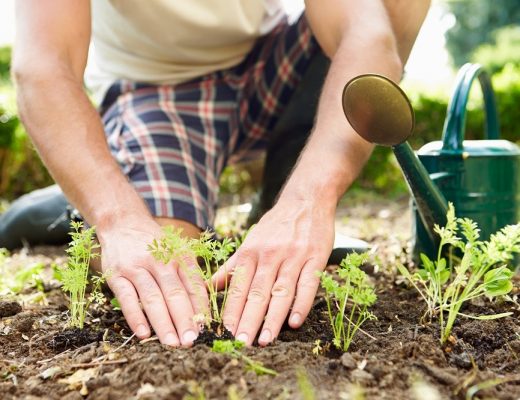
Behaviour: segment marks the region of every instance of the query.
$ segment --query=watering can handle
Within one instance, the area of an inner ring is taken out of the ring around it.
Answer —
[[[444,125],[442,138],[443,144],[442,150],[450,152],[462,152],[466,117],[466,108],[470,90],[474,80],[478,76],[482,91],[486,115],[486,128],[485,133],[487,139],[498,139],[499,135],[499,127],[498,118],[494,94],[489,76],[479,64],[475,64],[467,63],[460,69],[456,79],[456,84],[448,108],[446,121]]]

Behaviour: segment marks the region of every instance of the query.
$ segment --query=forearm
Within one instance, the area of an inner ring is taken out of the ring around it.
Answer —
[[[15,73],[18,93],[18,105],[22,119],[45,164],[72,204],[77,207],[88,222],[103,229],[107,228],[117,220],[134,215],[149,216],[145,205],[123,175],[110,153],[104,136],[103,129],[99,116],[86,95],[79,81],[65,68],[61,71],[57,67],[52,74],[36,69],[27,72]]]
[[[402,69],[401,64],[392,46],[384,40],[372,42],[369,52],[360,50],[358,41],[345,37],[338,47],[331,64],[322,92],[314,129],[295,169],[282,193],[281,198],[288,197],[306,198],[316,200],[323,204],[334,208],[338,200],[357,177],[370,154],[373,146],[362,139],[350,126],[343,113],[341,97],[343,87],[347,81],[359,74],[370,72],[383,74],[398,82]]]

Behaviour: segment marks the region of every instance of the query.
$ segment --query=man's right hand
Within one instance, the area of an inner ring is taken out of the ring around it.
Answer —
[[[90,1],[82,0],[25,0],[16,3],[17,32],[12,70],[17,86],[17,100],[20,116],[42,159],[67,198],[90,224],[96,226],[102,252],[102,270],[109,274],[108,283],[119,301],[123,312],[131,328],[140,339],[150,336],[149,321],[162,343],[173,345],[189,345],[196,336],[197,328],[193,321],[194,313],[203,312],[208,302],[204,284],[193,274],[187,279],[187,272],[174,263],[163,265],[154,260],[147,248],[154,238],[159,238],[161,234],[160,226],[151,216],[145,204],[123,174],[109,150],[100,118],[83,89],[83,79],[91,33]]]
[[[161,227],[151,219],[129,224],[113,226],[97,232],[101,244],[102,258],[102,272],[107,275],[107,282],[117,298],[128,324],[137,337],[143,339],[150,336],[149,322],[162,343],[171,346],[190,346],[198,335],[198,328],[194,321],[194,315],[208,312],[208,298],[205,285],[199,274],[195,272],[196,260],[187,260],[186,265],[181,267],[176,261],[165,265],[155,260],[147,249],[153,240],[161,237]]]

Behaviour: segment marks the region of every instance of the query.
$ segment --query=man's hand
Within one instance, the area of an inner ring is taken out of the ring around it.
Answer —
[[[226,273],[232,272],[227,303],[223,318],[224,325],[240,340],[251,346],[263,321],[259,344],[265,345],[276,339],[292,305],[289,325],[293,328],[300,327],[310,311],[319,283],[317,272],[323,270],[330,254],[334,236],[334,217],[335,207],[327,207],[313,202],[296,200],[288,202],[282,200],[260,220],[247,237],[243,244],[214,277],[218,284],[222,288]]]
[[[295,329],[302,324],[312,305],[319,283],[316,272],[324,268],[332,248],[334,232],[334,215],[337,202],[356,177],[370,154],[372,146],[358,136],[346,121],[341,106],[341,91],[346,82],[360,73],[380,73],[396,81],[400,79],[402,70],[429,5],[429,0],[419,0],[412,2],[397,0],[306,0],[306,15],[322,50],[333,60],[321,96],[314,130],[292,174],[273,209],[266,214],[248,236],[242,246],[214,278],[221,285],[227,272],[232,272],[229,296],[224,315],[224,322],[237,337],[248,345],[252,343],[267,312],[259,339],[259,345],[266,345],[276,338],[296,296],[288,324]]]
[[[198,328],[193,320],[195,314],[208,313],[208,298],[205,285],[199,274],[189,271],[197,268],[194,260],[188,260],[187,266],[181,268],[177,262],[164,265],[154,259],[147,248],[154,238],[160,239],[161,233],[160,226],[152,220],[142,220],[135,224],[123,226],[116,226],[106,231],[98,230],[102,253],[102,271],[107,274],[107,281],[119,302],[123,313],[132,331],[142,339],[150,336],[149,322],[162,343],[170,346],[191,345],[197,336]]]
[[[155,261],[147,250],[148,244],[161,235],[160,227],[154,220],[142,200],[123,174],[110,153],[99,116],[83,90],[83,77],[91,32],[90,1],[50,0],[43,2],[36,0],[24,0],[16,3],[17,28],[16,47],[12,68],[17,85],[18,106],[23,122],[47,167],[70,201],[90,224],[96,226],[102,252],[102,270],[108,273],[108,283],[120,302],[122,310],[131,328],[141,339],[150,336],[149,321],[162,343],[173,345],[189,345],[195,337],[197,329],[192,320],[194,313],[202,312],[207,304],[207,296],[204,285],[199,280],[186,278],[186,273],[174,263],[166,266]]]

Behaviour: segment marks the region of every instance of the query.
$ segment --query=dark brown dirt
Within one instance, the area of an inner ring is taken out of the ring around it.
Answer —
[[[14,301],[1,301],[0,304],[0,318],[3,317],[8,317],[13,316],[22,311],[22,307],[18,302]]]
[[[514,400],[520,398],[520,305],[516,302],[520,285],[518,281],[511,301],[491,303],[487,300],[465,306],[464,313],[484,314],[509,311],[514,315],[504,319],[484,321],[461,318],[455,325],[450,343],[444,347],[439,344],[439,328],[436,321],[426,322],[421,319],[426,308],[417,293],[403,284],[392,266],[397,258],[407,258],[402,255],[403,244],[382,233],[378,242],[377,253],[384,261],[370,271],[379,295],[373,310],[378,320],[367,322],[356,338],[349,353],[343,354],[330,348],[331,334],[324,302],[319,294],[314,307],[302,329],[292,330],[285,326],[276,343],[265,348],[254,347],[244,350],[244,354],[278,372],[276,376],[259,376],[247,369],[244,363],[227,355],[213,353],[207,345],[200,344],[188,349],[174,349],[163,346],[153,339],[142,342],[130,337],[129,329],[120,312],[112,310],[109,305],[95,309],[87,320],[87,329],[81,333],[65,330],[66,312],[64,296],[56,288],[49,291],[42,305],[24,304],[22,313],[0,319],[0,399],[15,399],[243,399],[455,399],[478,398]],[[399,204],[389,211],[400,217],[405,205]],[[311,385],[313,396],[304,393],[305,379]],[[316,355],[317,339],[322,350]],[[56,255],[62,256],[62,249]]]

